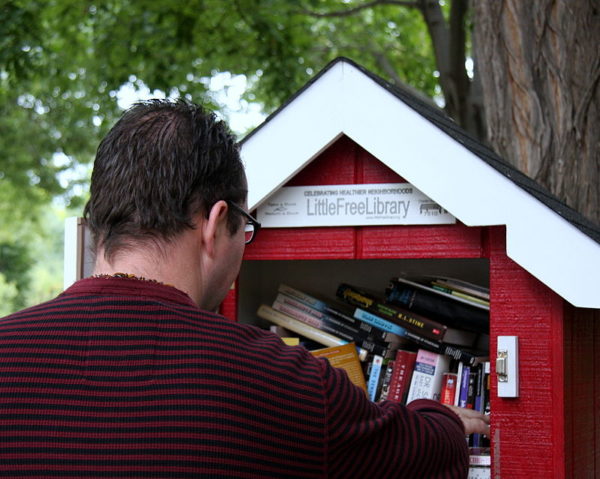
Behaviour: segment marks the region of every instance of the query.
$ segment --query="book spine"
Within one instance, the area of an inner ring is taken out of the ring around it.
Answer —
[[[453,278],[437,278],[432,281],[432,284],[436,284],[457,291],[489,301],[490,297],[489,288],[478,285]]]
[[[457,373],[444,373],[442,381],[442,388],[440,402],[447,405],[454,405],[455,395],[457,383]]]
[[[388,361],[388,362],[382,384],[381,391],[379,398],[379,400],[386,400],[389,394],[392,375],[394,368],[395,359]]]
[[[313,316],[320,319],[326,314],[319,310],[318,310],[294,297],[288,295],[280,292],[276,297],[274,302],[279,302],[293,307],[305,313]]]
[[[458,406],[460,398],[460,389],[459,384],[461,380],[462,376],[462,372],[464,367],[464,363],[460,362],[458,362],[456,377],[457,377],[456,382],[456,386],[454,400],[453,405]]]
[[[294,307],[284,302],[277,300],[275,300],[272,305],[272,308],[283,313],[288,315],[313,327],[321,329],[321,321],[316,317],[300,309]]]
[[[482,413],[484,412],[483,398],[484,392],[484,364],[479,364],[476,368],[475,395],[474,405],[474,409]],[[481,434],[475,433],[470,436],[470,447],[481,447]]]
[[[464,365],[462,372],[460,380],[460,390],[459,401],[458,406],[464,408],[468,407],[467,406],[468,393],[470,378],[470,367]]]
[[[394,357],[397,350],[397,346],[388,346],[362,338],[356,338],[354,342],[356,345],[370,353],[380,355],[386,359],[391,359]]]
[[[330,317],[335,318],[339,320],[355,327],[373,340],[378,341],[392,343],[402,343],[403,341],[401,337],[395,334],[382,330],[362,321],[359,320],[350,315],[336,309],[334,307],[328,306],[325,310]]]
[[[368,381],[367,384],[367,390],[368,396],[371,401],[375,401],[377,393],[380,378],[383,362],[383,357],[374,354]]]
[[[336,294],[345,301],[355,306],[363,308],[399,325],[422,336],[435,340],[441,340],[446,330],[446,326],[423,316],[386,304],[374,297],[350,285],[342,283],[339,287]]]
[[[452,295],[465,300],[475,305],[479,305],[489,307],[489,301],[469,295],[465,293],[443,286],[436,284],[432,284],[432,288],[439,291]]]
[[[337,346],[349,343],[348,342],[328,333],[286,315],[266,305],[261,305],[256,314],[261,318],[271,322],[321,344],[325,346]]]
[[[470,372],[468,383],[467,394],[466,409],[474,409],[475,405],[475,395],[476,371],[472,369]]]
[[[273,309],[277,310],[309,325],[336,336],[348,342],[353,342],[359,347],[371,353],[380,355],[386,358],[392,357],[396,348],[386,344],[377,343],[360,334],[356,329],[334,320],[331,322],[329,317],[322,313],[320,319],[301,307],[297,307],[293,299],[290,301],[285,298],[281,298],[278,296],[272,305]]]
[[[394,401],[404,403],[411,380],[416,360],[416,353],[411,351],[399,350],[396,355],[395,359],[389,387],[388,399]]]
[[[406,337],[418,345],[431,351],[448,356],[456,360],[472,366],[476,364],[480,361],[480,357],[467,351],[453,345],[446,344],[442,342],[433,341],[429,339],[421,337],[411,332],[406,332]]]
[[[418,313],[429,315],[453,327],[471,330],[476,332],[485,333],[489,332],[489,313],[485,308],[467,304],[462,299],[440,292],[436,292],[432,288],[428,291],[392,280],[386,291],[386,298],[388,302],[407,308]]]
[[[365,322],[383,330],[390,332],[409,339],[419,346],[437,353],[449,356],[454,359],[470,365],[474,365],[478,363],[480,357],[458,347],[422,337],[382,318],[374,314],[357,307],[354,313],[355,318]]]
[[[354,314],[355,318],[365,322],[382,330],[401,336],[408,337],[407,332],[404,328],[396,324],[386,320],[370,312],[360,308],[356,308]]]
[[[304,303],[319,311],[324,311],[327,306],[326,303],[314,297],[296,289],[289,286],[285,284],[279,284],[278,291],[287,295],[291,297],[295,298]]]
[[[439,352],[456,360],[460,361],[469,366],[474,366],[481,361],[482,357],[467,351],[455,346],[442,343],[440,345]]]
[[[344,369],[353,383],[358,386],[366,393],[367,389],[362,367],[355,347],[351,344],[344,345],[324,348],[311,351],[314,356],[326,358],[333,367]]]
[[[407,402],[408,403],[421,398],[427,399],[440,400],[441,392],[443,373],[447,370],[449,363],[449,358],[442,355],[421,349],[417,355],[416,361],[409,390]]]

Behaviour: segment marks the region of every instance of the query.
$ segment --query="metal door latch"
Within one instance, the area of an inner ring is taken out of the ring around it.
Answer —
[[[508,350],[498,350],[497,354],[496,365],[496,370],[498,381],[503,382],[508,382]]]
[[[519,361],[518,340],[518,336],[498,336],[496,360],[496,372],[498,388],[498,397],[519,397]]]

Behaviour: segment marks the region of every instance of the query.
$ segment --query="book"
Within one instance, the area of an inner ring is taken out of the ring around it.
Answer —
[[[491,479],[491,451],[489,447],[469,447],[469,466],[468,479]]]
[[[489,447],[469,447],[469,466],[484,466],[491,467],[491,451]]]
[[[474,406],[475,401],[476,391],[475,385],[476,383],[477,371],[479,364],[475,368],[470,370],[467,388],[467,396],[465,408],[470,409],[474,409],[475,405]]]
[[[395,358],[388,361],[387,365],[383,379],[380,394],[378,400],[387,400],[389,393],[392,374],[394,368]]]
[[[433,352],[450,356],[454,359],[466,363],[470,365],[474,365],[488,357],[486,353],[479,351],[471,350],[422,337],[417,334],[407,330],[396,324],[386,320],[370,312],[357,307],[354,312],[354,317],[381,329],[407,338],[420,347],[428,349]]]
[[[283,293],[279,293],[272,305],[272,308],[290,316],[307,324],[334,335],[349,342],[354,342],[357,346],[366,350],[371,353],[380,355],[386,358],[392,358],[398,346],[373,340],[367,332],[330,316],[322,311],[316,310],[304,303]]]
[[[405,309],[390,304],[386,304],[383,299],[379,298],[375,295],[364,290],[345,283],[341,283],[336,291],[336,295],[348,303],[366,310],[378,315],[387,320],[395,323],[408,330],[433,340],[442,340],[447,328],[445,325]]]
[[[386,290],[386,300],[390,303],[405,307],[410,310],[420,314],[427,315],[449,326],[481,333],[489,334],[489,308],[482,305],[475,305],[455,296],[437,290],[431,287],[403,278],[392,278]]]
[[[398,350],[395,357],[392,371],[387,399],[398,402],[405,403],[407,393],[409,388],[416,359],[417,353],[413,351],[403,350]]]
[[[286,294],[287,296],[295,298],[305,304],[319,311],[324,311],[327,305],[327,303],[302,291],[301,291],[286,284],[281,283],[278,288],[278,292]]]
[[[267,305],[261,305],[257,312],[257,316],[268,321],[295,333],[308,338],[319,343],[324,346],[339,346],[349,343],[343,340],[338,337],[311,326],[274,309]]]
[[[469,388],[471,373],[470,367],[465,365],[464,365],[462,369],[460,380],[459,393],[459,400],[457,405],[463,408],[467,408],[467,404],[468,398]]]
[[[431,280],[431,282],[450,289],[467,294],[467,295],[489,301],[490,299],[489,288],[455,278],[443,277],[436,277]]]
[[[457,374],[448,372],[443,374],[442,383],[440,402],[447,405],[454,405],[456,389],[457,389]]]
[[[362,368],[356,349],[352,343],[342,345],[319,349],[311,351],[314,356],[327,358],[330,364],[334,367],[344,369],[348,375],[349,379],[356,385],[367,392],[367,388],[365,379]]]
[[[489,415],[490,411],[489,395],[490,391],[490,361],[486,361],[477,366],[476,394],[474,408],[478,411]],[[489,438],[480,434],[475,433],[470,436],[470,447],[477,448],[487,447],[489,444]]]
[[[426,350],[420,349],[417,353],[416,360],[408,393],[407,402],[408,403],[421,398],[427,399],[440,400],[443,374],[447,371],[450,363],[450,358],[446,356]]]
[[[325,311],[328,315],[355,327],[366,334],[374,341],[383,342],[393,344],[402,344],[406,343],[406,339],[393,333],[385,331],[362,321],[361,321],[353,316],[354,308],[344,304],[328,304]]]
[[[463,369],[465,365],[464,364],[464,363],[459,361],[457,364],[456,369],[457,380],[453,405],[458,406],[459,404],[461,390],[460,385],[459,387],[461,381]]]
[[[454,289],[438,282],[435,281],[431,282],[431,287],[434,289],[463,299],[474,305],[480,305],[485,306],[489,308],[489,300],[484,299],[474,296],[468,294]]]
[[[374,355],[371,365],[367,385],[367,392],[368,396],[371,401],[375,401],[377,395],[383,364],[383,357],[378,355]]]

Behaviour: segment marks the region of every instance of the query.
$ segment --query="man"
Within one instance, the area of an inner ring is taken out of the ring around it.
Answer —
[[[0,320],[0,471],[5,475],[23,477],[113,477],[298,478],[403,477],[434,478],[467,477],[466,432],[489,433],[485,418],[480,414],[424,400],[416,401],[406,407],[392,402],[373,403],[338,370],[299,347],[286,347],[274,334],[231,321],[214,313],[239,271],[245,242],[252,239],[244,230],[259,226],[246,212],[246,181],[235,140],[224,125],[199,107],[185,102],[153,101],[141,103],[126,112],[98,147],[85,215],[95,241],[95,275],[77,282],[54,300]]]

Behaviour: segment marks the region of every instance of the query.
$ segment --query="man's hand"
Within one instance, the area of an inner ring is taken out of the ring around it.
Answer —
[[[455,413],[462,421],[465,429],[466,434],[478,433],[483,434],[489,437],[490,433],[490,417],[472,409],[461,408],[456,406],[444,405]]]

